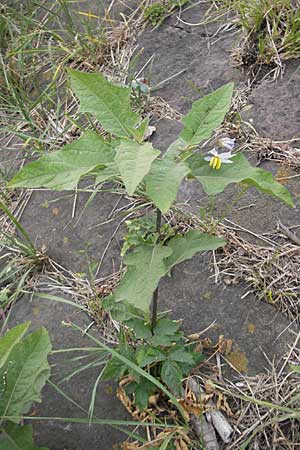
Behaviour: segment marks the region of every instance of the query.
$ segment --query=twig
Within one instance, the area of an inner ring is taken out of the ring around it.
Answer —
[[[299,238],[293,233],[284,225],[282,224],[280,220],[278,220],[278,225],[282,231],[285,236],[287,237],[293,242],[297,245],[300,246],[300,238]]]

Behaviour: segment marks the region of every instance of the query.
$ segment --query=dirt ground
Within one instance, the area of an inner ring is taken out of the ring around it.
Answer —
[[[162,279],[160,286],[161,309],[171,309],[173,318],[183,319],[183,327],[188,334],[202,330],[215,321],[209,333],[214,340],[221,334],[233,340],[234,350],[244,355],[248,373],[253,374],[263,371],[269,364],[265,356],[279,358],[285,353],[292,338],[290,332],[290,320],[270,304],[258,300],[253,293],[243,297],[250,287],[245,284],[227,285],[222,282],[215,283],[211,253],[195,257],[175,268],[172,278]],[[144,49],[137,63],[140,68],[154,54],[151,72],[151,84],[155,85],[178,73],[154,92],[182,113],[186,113],[194,100],[229,81],[234,81],[237,87],[243,88],[247,82],[247,72],[231,67],[230,52],[238,36],[228,31],[219,31],[220,23],[203,26],[184,25],[174,14],[155,30],[149,26],[139,39],[139,47]],[[97,195],[81,218],[80,214],[88,198],[88,194],[78,194],[74,218],[72,218],[74,195],[44,191],[35,191],[22,216],[22,223],[39,249],[45,247],[48,255],[66,268],[83,277],[88,273],[88,264],[97,263],[111,239],[111,243],[103,260],[99,275],[105,277],[119,268],[122,228],[111,238],[119,225],[117,221],[97,227],[108,218],[120,197],[103,193]],[[247,103],[252,107],[245,112],[244,119],[250,122],[263,137],[275,140],[288,140],[300,137],[300,62],[295,60],[287,64],[282,78],[274,82],[267,80],[255,84],[248,94]],[[27,295],[14,306],[11,325],[30,319],[33,327],[46,325],[55,348],[84,346],[89,345],[87,338],[63,326],[62,321],[70,318],[84,327],[92,320],[66,305],[54,305],[37,297],[32,301]],[[51,421],[35,423],[36,444],[48,446],[52,450],[106,450],[116,448],[123,437],[118,431],[99,426],[71,425]],[[299,225],[299,205],[293,210],[251,189],[238,204],[228,218],[255,233],[261,234],[275,231],[279,218],[286,226]],[[99,418],[125,418],[126,414],[113,393],[115,388],[110,385],[99,385],[95,415]],[[36,415],[71,417],[79,413],[48,386],[43,392],[43,403],[37,406]],[[84,407],[88,406],[91,390],[98,373],[96,368],[76,377],[64,386],[68,394]],[[163,119],[154,121],[157,129],[152,139],[154,146],[164,151],[177,136],[181,126],[177,120]],[[178,200],[187,209],[197,213],[207,200],[199,184],[187,183],[182,186]],[[180,17],[186,22],[197,24],[204,17],[205,5],[197,5]],[[230,188],[216,202],[215,215],[221,214],[226,204],[233,198],[235,191]],[[296,198],[300,196],[299,178],[292,178],[288,185]],[[279,169],[278,164],[267,161],[260,165],[276,174]],[[55,378],[61,378],[60,369],[55,369]],[[125,197],[117,207],[130,201]],[[256,243],[254,236],[248,236],[251,241]],[[254,163],[257,156],[250,154]],[[97,327],[91,329],[97,336]]]

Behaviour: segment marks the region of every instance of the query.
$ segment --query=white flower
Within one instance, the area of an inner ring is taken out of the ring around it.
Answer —
[[[226,138],[221,138],[218,142],[218,143],[220,146],[229,150],[233,150],[233,149],[235,145],[235,139],[230,139],[232,138],[224,137]]]
[[[227,164],[234,162],[229,159],[235,156],[230,153],[232,152],[221,153],[219,154],[216,149],[211,149],[213,150],[207,152],[213,156],[208,156],[204,158],[204,160],[209,161],[212,168],[217,170],[221,168],[222,163]]]

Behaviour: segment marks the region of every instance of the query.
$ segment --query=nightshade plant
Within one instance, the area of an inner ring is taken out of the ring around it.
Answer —
[[[244,155],[240,153],[227,156],[217,162],[218,153],[209,158],[202,151],[200,145],[211,137],[213,131],[219,127],[230,107],[233,90],[233,83],[226,84],[203,98],[193,103],[191,111],[182,119],[183,128],[177,140],[169,147],[164,155],[143,139],[148,127],[148,118],[142,119],[131,108],[131,88],[110,83],[101,73],[84,73],[69,69],[72,88],[79,99],[82,113],[92,114],[110,135],[105,139],[95,131],[84,132],[79,140],[66,145],[61,149],[44,156],[22,168],[9,183],[10,187],[47,188],[55,190],[74,190],[83,177],[95,176],[95,186],[113,180],[121,182],[130,196],[138,192],[152,201],[156,212],[155,223],[150,226],[150,233],[141,231],[142,222],[129,224],[133,230],[136,224],[141,234],[132,234],[126,239],[124,251],[127,270],[116,289],[103,303],[104,307],[134,330],[137,338],[144,340],[146,346],[139,350],[133,361],[141,367],[146,367],[158,361],[161,378],[173,392],[179,393],[178,381],[183,374],[181,364],[191,367],[197,363],[196,356],[185,351],[183,337],[178,330],[176,323],[158,315],[157,310],[159,280],[170,272],[174,266],[202,251],[214,250],[227,244],[223,238],[193,230],[179,235],[162,224],[162,215],[167,213],[174,203],[181,183],[185,177],[199,181],[207,195],[215,195],[222,192],[229,184],[242,182],[293,206],[293,201],[288,190],[274,179],[271,173],[259,168],[252,167]],[[104,377],[116,376],[120,378],[129,373],[116,360],[112,360],[105,373]],[[124,339],[120,343],[119,351],[131,360],[133,356]],[[145,399],[151,390],[147,385],[140,394],[139,405],[145,407]],[[134,383],[133,392],[138,387]]]

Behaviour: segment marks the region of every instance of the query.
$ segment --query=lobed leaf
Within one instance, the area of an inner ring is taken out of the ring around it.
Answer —
[[[177,236],[171,239],[168,243],[168,248],[172,249],[172,253],[166,260],[166,264],[168,271],[174,266],[184,261],[184,260],[192,258],[196,253],[203,251],[211,250],[215,250],[220,247],[222,247],[227,243],[224,239],[194,230],[189,230],[185,235]]]
[[[192,365],[192,367],[195,363],[193,356],[190,352],[188,352],[184,347],[182,348],[178,348],[170,353],[169,355],[169,359],[180,363],[184,363],[188,365]]]
[[[115,160],[120,172],[127,191],[129,195],[133,195],[134,192],[139,184],[147,174],[149,171],[153,160],[160,154],[160,150],[155,150],[150,143],[139,144],[133,141],[122,140],[116,150],[116,155]]]
[[[107,363],[102,373],[101,378],[102,381],[111,380],[116,380],[116,381],[122,378],[127,370],[127,367],[118,359],[114,357],[112,357]]]
[[[109,311],[113,319],[117,321],[124,322],[130,321],[132,319],[139,317],[142,313],[135,308],[130,304],[125,301],[121,302],[116,302],[114,294],[110,294],[110,295],[104,298],[101,305],[105,311]]]
[[[68,70],[71,80],[71,85],[75,93],[79,99],[81,112],[85,112],[93,114],[99,121],[105,130],[109,131],[119,137],[130,137],[131,134],[130,129],[135,127],[139,121],[139,116],[132,111],[130,101],[130,89],[126,87],[117,85],[109,81],[100,73],[86,73],[70,69]]]
[[[192,174],[202,185],[205,191],[209,195],[214,195],[220,193],[231,183],[244,182],[253,186],[260,191],[276,197],[290,206],[294,206],[293,200],[290,193],[287,188],[286,188],[275,180],[271,172],[258,168],[252,167],[245,156],[240,153],[232,157],[233,164],[223,164],[219,170],[212,169],[209,164],[205,161],[201,155],[193,155],[188,161]]]
[[[192,146],[200,144],[204,140],[209,139],[213,131],[220,126],[230,108],[234,85],[233,83],[228,83],[197,101],[193,103],[191,111],[181,120],[184,125],[184,128],[179,136],[181,140],[185,141],[186,145],[190,145]]]
[[[137,349],[136,355],[136,359],[137,363],[140,367],[144,367],[151,364],[166,360],[166,357],[164,353],[157,348],[149,346],[142,346]]]
[[[51,349],[51,343],[47,332],[45,328],[42,328],[30,334],[20,342],[14,346],[7,361],[0,371],[0,390],[2,394],[0,405],[0,417],[10,416],[14,417],[13,421],[17,423],[20,421],[22,414],[28,412],[33,401],[41,402],[40,394],[43,387],[50,375],[50,367],[47,360],[47,357]]]
[[[125,302],[134,306],[147,313],[152,299],[153,293],[158,285],[160,278],[167,274],[173,266],[183,261],[192,257],[198,252],[208,250],[213,250],[225,245],[226,241],[223,239],[193,230],[182,236],[177,236],[169,241],[167,245],[157,244],[155,245],[143,244],[139,246],[124,259],[127,266],[127,271],[116,290],[114,297],[114,302]],[[164,336],[169,333],[172,334],[180,327],[180,323],[165,319],[161,319],[154,330],[154,337],[162,332]]]
[[[146,409],[148,405],[149,391],[150,390],[146,388],[142,385],[144,384],[138,384],[135,391],[135,403],[137,407],[140,411],[142,411]],[[152,390],[153,392],[153,387]]]
[[[127,266],[127,271],[116,290],[114,298],[116,302],[125,301],[146,312],[148,311],[152,298],[153,293],[157,286],[161,277],[165,275],[166,271],[166,267],[164,261],[172,252],[171,248],[158,244],[153,246],[147,245],[142,245],[138,247],[131,253],[125,257],[125,262]]]
[[[151,332],[151,328],[150,324],[146,322],[142,319],[135,318],[126,321],[126,326],[133,329],[136,337],[138,339],[144,339],[151,338],[152,334]]]
[[[13,178],[9,183],[9,187],[25,187],[32,188],[45,187],[56,190],[64,190],[74,189],[82,176],[87,174],[98,167],[101,166],[105,167],[113,162],[115,152],[112,144],[105,142],[103,138],[98,134],[93,132],[86,132],[79,140],[66,145],[61,149],[52,153],[43,156],[39,159],[24,166]]]
[[[0,338],[0,369],[2,368],[14,346],[19,343],[23,336],[24,336],[30,325],[30,322],[25,322],[14,327],[10,330],[6,332],[4,336]]]
[[[148,397],[154,393],[156,389],[154,385],[148,380],[143,378],[142,382],[138,383],[136,382],[132,382],[126,385],[125,388],[126,393],[130,395],[134,393],[135,399],[135,404],[139,409],[141,411],[147,408],[148,404]]]
[[[145,180],[146,184],[146,192],[154,203],[156,207],[160,209],[163,214],[169,210],[175,200],[181,183],[184,177],[189,173],[190,169],[182,162],[176,162],[170,159],[155,160],[151,167],[151,169]]]
[[[181,322],[179,321],[172,320],[165,317],[158,320],[156,325],[153,331],[154,335],[158,334],[159,335],[167,336],[170,335],[174,335],[178,331],[181,326]]]
[[[177,332],[177,333],[170,335],[155,334],[147,341],[153,346],[162,346],[164,347],[174,345],[175,343],[179,343],[183,339],[184,335],[183,332]]]

